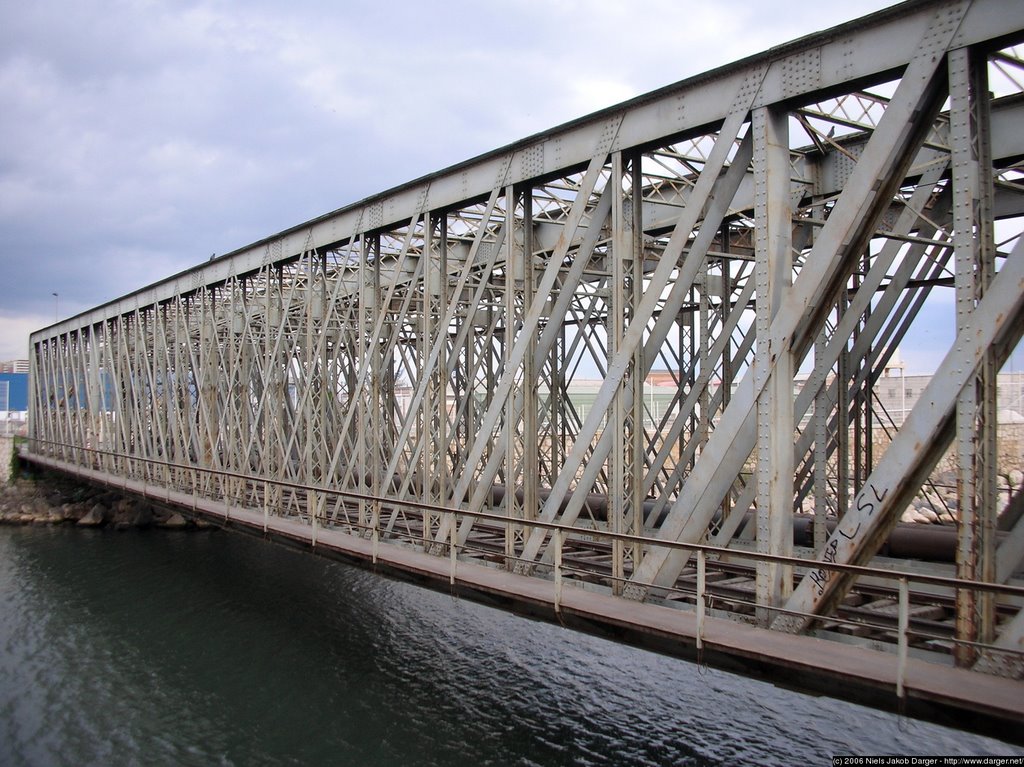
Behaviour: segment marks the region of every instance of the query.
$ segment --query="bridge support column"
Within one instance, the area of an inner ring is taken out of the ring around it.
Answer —
[[[755,244],[757,295],[756,312],[757,334],[754,373],[758,380],[756,465],[757,549],[762,553],[787,556],[792,554],[793,480],[794,476],[793,355],[788,344],[773,346],[770,328],[773,319],[787,299],[792,283],[792,243],[790,161],[788,142],[788,114],[780,109],[760,108],[753,111],[754,170],[756,235]],[[756,593],[759,623],[769,625],[773,614],[765,608],[779,606],[792,590],[792,568],[765,561],[757,566]]]
[[[643,383],[635,354],[628,369],[620,383],[613,401],[609,426],[613,431],[614,442],[610,459],[608,525],[612,532],[637,534],[640,530],[637,512],[641,502],[638,490],[643,455],[638,448],[638,437],[643,434],[642,397],[636,396]],[[637,257],[633,221],[633,185],[625,186],[632,173],[631,166],[620,151],[612,154],[612,223],[613,239],[610,264],[609,355],[616,356],[622,344],[627,324],[636,305],[634,264]],[[612,542],[612,592],[621,594],[625,573],[627,548],[623,541],[617,539]],[[625,396],[630,389],[633,396]]]
[[[959,332],[973,324],[976,304],[983,297],[994,273],[994,243],[987,59],[965,48],[949,53],[950,122],[953,175],[953,206],[957,327]],[[959,535],[957,553],[957,577],[990,582],[995,580],[996,472],[996,369],[990,349],[958,398],[956,413],[956,446],[958,466]],[[989,642],[994,635],[995,605],[992,596],[962,589],[957,596],[957,639],[975,642]],[[977,654],[970,645],[958,645],[955,654],[958,665],[971,665]]]
[[[505,225],[505,253],[504,332],[501,339],[502,376],[511,382],[517,377],[513,368],[513,345],[520,343],[516,334],[522,322],[522,306],[517,300],[517,293],[524,269],[521,231],[517,218],[518,199],[513,187],[507,186],[504,193],[506,210]],[[506,516],[517,519],[523,518],[523,503],[516,490],[520,481],[518,425],[521,413],[517,410],[517,387],[513,384],[506,392],[502,404],[503,433],[505,437],[503,471],[505,490],[504,500]],[[519,524],[508,524],[505,528],[505,551],[508,567],[514,570],[521,550],[524,531]]]

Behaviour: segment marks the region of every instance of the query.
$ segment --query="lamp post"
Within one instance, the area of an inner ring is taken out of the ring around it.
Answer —
[[[55,322],[59,321],[59,296],[57,292],[52,293],[55,299]]]

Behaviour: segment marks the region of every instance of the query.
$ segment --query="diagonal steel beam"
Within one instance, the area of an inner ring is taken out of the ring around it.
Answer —
[[[604,222],[610,214],[612,205],[610,186],[607,186],[592,213],[591,225],[585,231],[578,251],[565,277],[551,312],[554,317],[564,317],[569,315],[574,289],[582,277],[591,256]],[[479,509],[489,495],[490,488],[507,447],[508,430],[513,427],[506,419],[502,425],[500,437],[496,440],[469,503],[471,509]],[[558,337],[560,323],[550,322],[545,326],[533,350],[535,366],[541,367],[544,356],[549,353]],[[520,339],[524,341],[521,357],[514,345],[511,358],[497,389],[502,391],[502,382],[508,381],[508,388],[502,397],[508,398],[517,366],[514,360],[523,358],[530,351],[521,334]],[[485,441],[495,425],[487,419],[490,408],[483,418],[477,438],[478,442]],[[473,525],[473,519],[465,519],[459,527],[459,540],[464,543]],[[566,249],[559,258],[557,250],[547,268],[558,266],[565,258]],[[512,413],[522,408],[522,397],[520,391],[514,395]],[[481,460],[479,456],[473,461],[475,451],[470,453],[465,465],[471,467]],[[533,306],[538,310],[544,305],[541,301]],[[501,400],[496,395],[491,407]],[[464,496],[455,495],[456,502]],[[447,531],[443,527],[441,536]]]
[[[959,16],[938,19],[922,41],[917,55],[906,70],[888,108],[822,230],[790,292],[790,300],[773,318],[770,329],[769,348],[780,352],[792,350],[798,363],[817,333],[854,260],[858,259],[931,125],[944,94],[945,70],[939,65],[957,27]],[[685,529],[701,536],[756,442],[755,406],[766,380],[748,370],[661,529],[659,536],[678,540]],[[686,559],[686,553],[653,548],[634,573],[636,587],[627,593],[634,598],[646,597],[647,585],[667,586],[673,584]]]
[[[662,344],[695,278],[709,246],[746,171],[752,145],[749,137],[745,138],[736,157],[723,176],[720,175],[748,114],[749,106],[761,82],[756,76],[745,82],[733,100],[733,107],[716,140],[711,154],[697,181],[689,203],[682,212],[667,246],[615,355],[611,360],[601,388],[544,506],[540,518],[548,522],[557,516],[560,505],[598,430],[642,341],[647,326],[656,311],[685,245],[707,206],[705,220],[674,284],[645,346],[656,349]],[[573,524],[583,506],[584,498],[610,452],[614,435],[611,430],[604,430],[561,517],[563,524]],[[538,528],[532,532],[522,558],[535,559],[548,533]],[[620,392],[628,407],[632,403],[631,390]],[[654,353],[644,355],[644,366],[648,369],[654,358]],[[637,370],[637,375],[645,376],[648,370]]]
[[[820,557],[821,561],[862,565],[874,555],[925,476],[952,440],[956,403],[962,389],[971,380],[982,361],[994,346],[1013,346],[1024,331],[1024,238],[1021,238],[972,314],[970,323],[964,326],[903,425],[894,438],[878,468],[870,475],[850,510],[838,524]],[[825,614],[844,596],[851,583],[851,578],[818,568],[806,574],[785,606],[791,612],[776,619],[771,627],[796,633],[803,630],[814,620],[809,616]]]
[[[491,403],[482,417],[476,437],[468,452],[465,464],[468,469],[458,480],[451,495],[455,503],[461,503],[471,485],[477,486],[471,508],[478,508],[477,503],[482,503],[482,488],[489,488],[505,450],[504,439],[492,445],[491,437],[515,384],[518,372],[526,355],[532,348],[531,339],[537,331],[544,309],[544,302],[538,301],[533,304],[523,319],[521,327],[512,345],[503,375],[496,385]],[[555,252],[551,256],[537,286],[537,291],[541,296],[550,294],[562,267],[563,262],[577,234],[577,230],[605,165],[606,155],[600,152],[590,162]],[[492,452],[481,476],[475,470],[487,449]],[[449,521],[445,520],[438,533],[438,540],[443,540],[445,535],[450,535]],[[464,528],[466,536],[472,523],[468,519]],[[511,231],[506,236],[511,238]]]

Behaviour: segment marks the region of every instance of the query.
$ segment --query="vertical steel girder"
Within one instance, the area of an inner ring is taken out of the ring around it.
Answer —
[[[32,432],[42,454],[284,517],[446,557],[477,557],[518,573],[561,578],[566,548],[609,535],[591,586],[630,599],[661,599],[689,577],[690,553],[660,542],[708,543],[765,555],[751,573],[753,602],[742,619],[784,631],[805,631],[833,612],[855,581],[825,572],[820,563],[868,563],[947,447],[955,454],[959,510],[957,576],[966,581],[1009,581],[1020,562],[1020,524],[996,550],[996,375],[1020,338],[1024,218],[1022,77],[996,77],[993,62],[1023,70],[1015,45],[1024,40],[1024,6],[991,0],[916,2],[642,97],[328,215],[32,335]],[[957,332],[931,385],[893,428],[889,445],[875,444],[880,381],[900,342],[934,317],[937,305]],[[999,617],[1008,605],[964,587],[955,605],[959,646],[1016,641],[1022,619]],[[812,555],[794,547],[794,516],[808,505],[815,511]],[[807,574],[794,584],[793,566],[768,559],[793,554],[808,557]],[[993,667],[988,655],[960,648],[957,662]],[[500,529],[462,513],[490,512],[508,520]],[[572,528],[553,535],[543,522]]]
[[[977,303],[991,283],[995,266],[995,249],[992,218],[993,202],[988,92],[987,59],[960,48],[949,54],[951,149],[953,168],[955,274],[958,331],[971,326]],[[989,351],[979,366],[974,381],[965,386],[957,402],[957,431],[956,446],[959,466],[958,487],[960,530],[956,569],[960,578],[992,582],[995,576],[996,480],[996,367]],[[958,638],[974,642],[991,640],[995,634],[995,604],[989,593],[980,597],[967,589],[958,593]],[[968,645],[961,645],[957,660],[968,666],[977,655]]]
[[[762,390],[756,404],[757,430],[757,491],[756,495],[758,552],[788,557],[792,552],[793,479],[794,475],[793,447],[794,427],[793,397],[794,353],[786,346],[772,348],[770,328],[772,321],[789,299],[792,280],[792,229],[790,163],[787,114],[759,107],[753,114],[755,197],[755,243],[757,302],[757,347],[754,362],[755,387]],[[757,601],[759,605],[777,606],[792,590],[792,569],[765,561],[757,566]],[[765,625],[770,624],[771,614],[763,610],[759,619]]]

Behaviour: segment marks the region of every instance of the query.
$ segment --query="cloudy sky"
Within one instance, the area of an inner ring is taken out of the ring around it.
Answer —
[[[0,5],[0,360],[26,356],[29,332],[151,282],[377,192],[617,102],[892,4],[887,0],[808,4],[794,0],[590,0],[467,2],[330,2],[319,0],[172,3],[159,0],[34,0]]]

